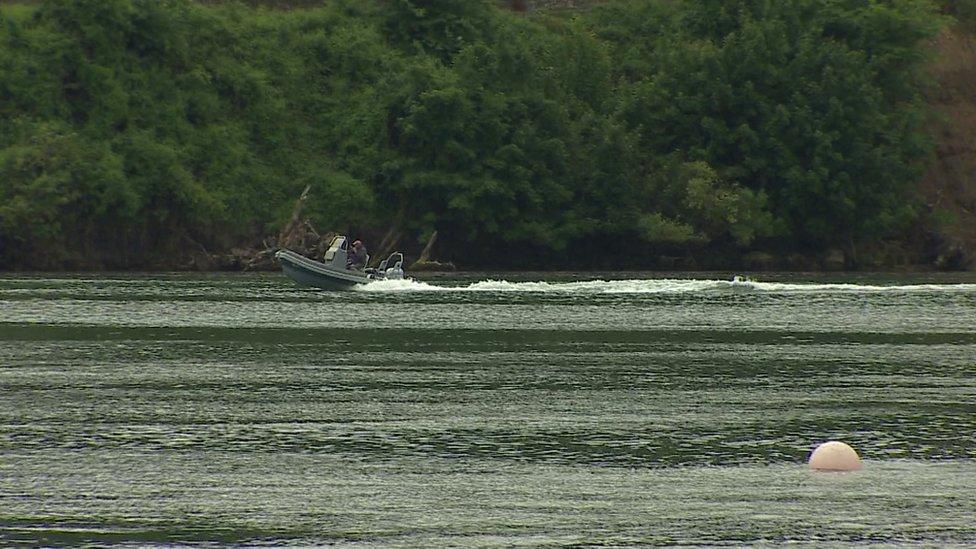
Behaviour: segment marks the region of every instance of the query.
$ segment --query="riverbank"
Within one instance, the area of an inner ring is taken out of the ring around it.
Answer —
[[[241,269],[244,258],[287,221],[295,197],[309,188],[307,216],[319,230],[358,235],[378,254],[393,246],[416,258],[435,233],[441,235],[428,256],[463,268],[684,269],[790,270],[974,268],[972,124],[966,124],[971,74],[969,35],[926,3],[834,4],[746,3],[739,12],[717,9],[715,2],[606,2],[568,17],[542,9],[514,12],[495,2],[446,2],[423,12],[376,0],[332,2],[308,9],[270,10],[240,5],[85,0],[0,6],[0,56],[6,61],[0,79],[0,269]],[[954,123],[931,123],[933,110]]]
[[[542,273],[666,273],[723,272],[732,274],[747,272],[774,273],[963,273],[976,271],[976,264],[959,256],[941,257],[935,263],[914,263],[908,262],[863,264],[855,268],[847,264],[841,251],[831,254],[808,255],[794,254],[780,256],[764,253],[753,253],[737,258],[696,257],[692,256],[662,256],[647,262],[623,260],[617,265],[604,264],[575,265],[563,263],[541,264],[537,261],[528,261],[521,267],[509,263],[504,265],[485,265],[447,264],[451,269],[439,265],[410,267],[417,259],[416,255],[405,255],[410,277],[434,278],[472,272],[511,273],[535,272]],[[279,272],[280,268],[275,261],[268,260],[256,265],[249,264],[255,254],[239,252],[215,255],[199,253],[190,255],[181,262],[164,261],[126,269],[83,266],[61,269],[43,269],[17,268],[0,270],[0,273],[21,274],[44,273],[86,273],[91,274],[172,272],[177,273],[216,273]]]

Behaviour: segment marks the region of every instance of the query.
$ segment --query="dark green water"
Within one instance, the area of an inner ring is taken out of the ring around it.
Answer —
[[[390,283],[343,294],[301,289],[279,276],[0,277],[0,544],[366,544],[387,546],[670,545],[976,545],[976,276],[939,277],[867,276],[848,280],[769,275],[760,282],[660,279],[573,282],[584,275],[550,276],[549,282],[477,282],[482,276]],[[864,457],[863,471],[843,474],[812,473],[805,464],[812,447],[831,438],[846,441]]]

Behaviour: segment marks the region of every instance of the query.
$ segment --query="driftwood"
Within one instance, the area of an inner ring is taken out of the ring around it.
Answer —
[[[438,238],[438,232],[435,230],[431,235],[419,258],[410,266],[408,270],[417,271],[452,271],[456,269],[452,262],[442,262],[430,259],[431,252]]]
[[[277,243],[281,247],[290,249],[306,236],[307,229],[302,231],[302,225],[309,222],[307,219],[302,221],[301,214],[311,188],[311,186],[307,185],[295,203],[290,220],[282,229],[279,233],[277,239]]]
[[[403,231],[399,228],[402,227],[407,216],[407,210],[405,206],[401,204],[392,224],[376,250],[377,252],[374,256],[373,262],[375,267],[381,261],[389,256],[396,248],[403,236]]]
[[[396,224],[393,224],[390,228],[382,240],[378,248],[377,247],[378,253],[376,253],[371,261],[372,266],[377,266],[379,262],[388,257],[393,251],[402,237],[402,233],[398,228]]]
[[[254,271],[279,269],[275,259],[276,252],[282,249],[287,249],[312,259],[321,260],[336,234],[333,232],[319,233],[308,218],[302,215],[310,190],[308,185],[295,202],[290,218],[278,234],[264,239],[260,245],[252,248],[233,248],[230,253],[218,255],[209,255],[194,266],[199,269],[212,269]],[[438,231],[433,231],[418,260],[411,265],[408,270],[423,271],[454,271],[456,266],[449,262],[441,262],[430,258],[438,239]],[[377,264],[392,253],[403,237],[402,222],[405,214],[402,210],[380,243],[378,250],[371,263]]]
[[[319,233],[308,218],[302,218],[302,212],[310,191],[310,186],[307,186],[296,201],[290,219],[276,236],[265,238],[260,247],[248,248],[233,248],[229,253],[210,257],[212,265],[224,270],[241,270],[245,271],[274,270],[278,268],[274,258],[276,252],[282,249],[287,249],[313,259],[321,259],[335,235],[333,232]]]
[[[437,240],[438,235],[438,231],[435,230],[431,235],[417,262],[421,262],[426,263],[430,261],[430,254],[433,247]]]

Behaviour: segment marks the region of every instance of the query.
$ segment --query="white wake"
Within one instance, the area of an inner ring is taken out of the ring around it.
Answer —
[[[747,291],[777,293],[878,293],[882,292],[911,293],[949,292],[960,293],[976,293],[976,284],[867,285],[844,283],[797,283],[763,282],[737,277],[730,280],[664,279],[597,280],[570,282],[553,282],[539,281],[517,282],[502,280],[485,280],[465,285],[433,284],[412,279],[378,281],[356,287],[357,291],[374,292],[469,292],[502,293],[570,294],[583,295],[614,294],[671,294],[703,292]]]

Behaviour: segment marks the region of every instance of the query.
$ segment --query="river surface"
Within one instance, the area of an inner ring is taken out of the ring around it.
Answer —
[[[0,275],[0,545],[177,544],[444,546],[757,546],[976,545],[976,275],[763,275],[752,280],[709,274],[596,276],[587,274],[461,275],[417,281],[385,282],[343,293],[298,288],[280,275],[153,275],[54,276]],[[805,465],[812,448],[827,440],[842,440],[858,450],[865,467],[854,473],[816,473]]]

